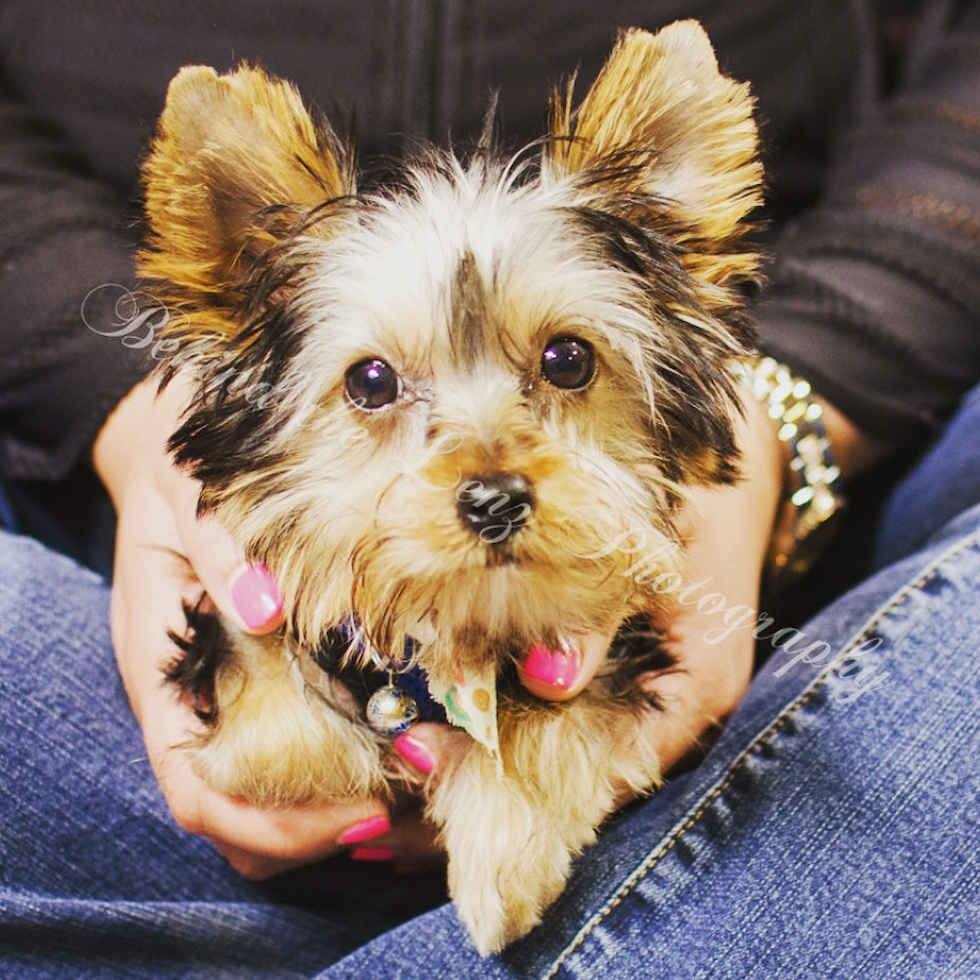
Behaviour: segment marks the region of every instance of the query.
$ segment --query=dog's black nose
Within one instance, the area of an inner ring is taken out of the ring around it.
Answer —
[[[463,523],[483,541],[489,544],[501,544],[527,524],[533,510],[533,496],[530,484],[526,477],[518,473],[497,474],[472,476],[462,481],[456,491],[457,509]]]

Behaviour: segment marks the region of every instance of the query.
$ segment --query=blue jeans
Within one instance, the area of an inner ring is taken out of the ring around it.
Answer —
[[[941,511],[921,499],[929,471],[916,471],[915,507],[890,514],[903,528],[916,521],[917,550],[891,562],[798,631],[780,630],[760,619],[756,634],[772,652],[739,709],[704,763],[617,817],[579,861],[569,887],[540,928],[496,959],[480,961],[448,905],[434,907],[437,884],[339,860],[261,885],[239,880],[206,844],[181,832],[171,820],[148,765],[113,664],[107,625],[108,590],[101,579],[26,539],[0,533],[0,745],[0,973],[5,977],[261,977],[390,978],[643,977],[963,977],[980,975],[980,874],[976,861],[980,806],[980,655],[980,485],[962,489],[958,512],[940,528],[928,526]],[[980,433],[980,400],[974,398],[949,432]],[[954,466],[963,435],[934,449],[926,467]]]

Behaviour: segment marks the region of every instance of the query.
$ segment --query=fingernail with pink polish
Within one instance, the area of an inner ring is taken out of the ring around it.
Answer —
[[[237,611],[245,625],[252,629],[258,629],[266,625],[281,613],[283,606],[283,600],[274,577],[265,564],[254,564],[245,567],[235,578],[231,587],[231,595]]]
[[[394,744],[395,749],[402,758],[424,774],[430,774],[435,767],[435,758],[425,744],[408,734],[402,734],[395,739]]]
[[[534,644],[522,665],[524,676],[556,688],[568,689],[576,681],[581,665],[581,659],[578,651],[570,647],[559,650],[551,650],[543,644]]]
[[[391,831],[391,825],[389,820],[386,816],[380,815],[360,822],[348,828],[339,836],[339,843],[343,845],[358,844],[375,838]]]
[[[396,856],[394,851],[390,848],[377,846],[379,847],[359,847],[352,850],[349,854],[350,859],[358,861],[377,862],[393,861]]]

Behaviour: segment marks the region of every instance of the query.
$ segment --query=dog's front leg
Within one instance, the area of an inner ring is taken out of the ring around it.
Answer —
[[[385,792],[385,775],[376,734],[351,717],[350,699],[339,684],[314,667],[321,680],[315,691],[303,676],[300,659],[304,654],[290,652],[281,636],[257,637],[238,634],[230,642],[228,654],[215,672],[213,690],[215,719],[208,729],[187,747],[194,755],[195,770],[214,788],[259,806],[299,805],[380,795]]]
[[[611,705],[587,692],[566,704],[501,705],[500,735],[503,775],[483,747],[474,743],[460,763],[433,791],[428,813],[441,828],[449,859],[449,889],[460,915],[481,954],[488,955],[529,932],[564,888],[574,857],[595,840],[597,828],[615,808],[624,791],[644,792],[659,783],[660,765],[653,749],[636,739],[637,719],[631,711]]]

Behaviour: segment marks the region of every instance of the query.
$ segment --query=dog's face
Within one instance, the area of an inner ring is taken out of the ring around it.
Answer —
[[[627,33],[576,114],[556,96],[549,135],[536,152],[498,159],[488,137],[466,162],[432,150],[408,165],[395,185],[357,193],[349,148],[323,124],[315,125],[291,89],[248,67],[220,78],[208,69],[186,69],[174,80],[145,178],[152,239],[141,265],[172,312],[180,365],[201,377],[201,397],[174,441],[178,456],[203,480],[202,506],[215,509],[250,552],[273,566],[286,596],[293,629],[308,643],[353,612],[376,647],[397,658],[408,636],[419,640],[430,673],[449,669],[450,656],[478,668],[541,642],[554,647],[579,632],[611,633],[622,620],[655,605],[649,563],[669,561],[672,511],[687,484],[732,479],[736,456],[731,433],[735,380],[730,367],[748,339],[736,286],[754,274],[756,257],[738,249],[745,218],[758,202],[760,178],[750,100],[744,88],[720,76],[704,32],[689,22],[652,35]]]

